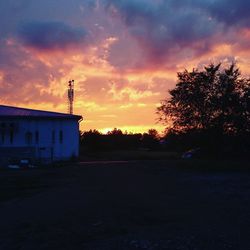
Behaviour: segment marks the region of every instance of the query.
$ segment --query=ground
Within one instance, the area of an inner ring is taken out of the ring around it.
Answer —
[[[222,170],[202,169],[203,165],[194,161],[187,161],[166,160],[162,161],[141,161],[89,162],[40,169],[14,170],[0,170],[0,250],[18,249],[23,250],[66,249],[107,250],[146,249],[157,250],[161,249],[176,250],[222,250],[226,249],[245,250],[250,249],[250,171],[242,169],[241,163],[236,163],[232,169],[226,169],[227,163],[218,163],[226,166]]]

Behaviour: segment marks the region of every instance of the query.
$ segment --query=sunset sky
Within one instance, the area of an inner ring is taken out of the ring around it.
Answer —
[[[84,119],[81,125],[81,130],[97,129],[104,132],[115,127],[124,130],[136,132],[142,132],[152,128],[162,131],[164,126],[156,123],[157,118],[155,111],[161,100],[167,96],[167,91],[175,86],[176,80],[176,72],[199,67],[211,62],[222,62],[227,63],[236,61],[243,74],[250,75],[250,1],[236,0],[103,0],[96,1],[92,0],[0,0],[0,17],[1,21],[0,34],[0,104],[63,112],[67,112],[67,84],[70,79],[75,79],[75,94],[74,113],[82,115]]]

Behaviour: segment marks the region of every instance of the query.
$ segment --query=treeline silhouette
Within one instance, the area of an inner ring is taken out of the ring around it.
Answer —
[[[182,152],[190,149],[194,149],[201,148],[204,156],[215,156],[219,158],[222,157],[250,157],[250,133],[245,133],[244,135],[222,134],[218,135],[218,131],[208,130],[200,130],[190,130],[189,131],[176,133],[176,131],[169,130],[163,139],[165,139],[164,150],[171,151]]]
[[[141,149],[156,150],[160,149],[160,137],[158,133],[155,129],[151,129],[146,133],[131,133],[123,132],[119,129],[115,128],[106,134],[103,134],[97,130],[91,130],[82,132],[80,137],[80,141],[81,149],[87,151],[98,151],[119,150],[128,150]]]
[[[235,156],[239,157],[250,154],[250,79],[242,76],[239,70],[233,62],[229,67],[221,69],[221,64],[211,64],[207,66],[202,70],[194,69],[190,72],[186,70],[177,74],[178,80],[176,87],[169,91],[169,97],[162,101],[160,106],[156,109],[160,121],[167,125],[166,134],[161,137],[155,129],[151,129],[146,133],[125,133],[116,128],[106,134],[103,134],[96,130],[90,130],[81,133],[81,148],[88,151],[123,150],[132,149],[162,150],[169,151],[182,152],[194,148],[203,148],[208,156]]]

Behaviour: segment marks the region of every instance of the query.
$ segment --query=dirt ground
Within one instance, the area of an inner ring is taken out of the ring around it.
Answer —
[[[0,250],[18,249],[23,250],[65,249],[109,250],[144,249],[157,250],[161,249],[176,250],[222,250],[227,249],[250,250],[250,171],[235,170],[225,171],[204,171],[197,169],[191,171],[179,166],[177,161],[168,161],[100,162],[72,164],[71,166],[51,168],[23,170],[0,170]]]

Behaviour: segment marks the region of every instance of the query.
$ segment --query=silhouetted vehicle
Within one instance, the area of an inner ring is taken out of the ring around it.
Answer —
[[[194,148],[196,149],[191,149],[183,153],[181,157],[183,159],[198,158],[200,158],[205,155],[204,149],[203,151],[201,148]]]

